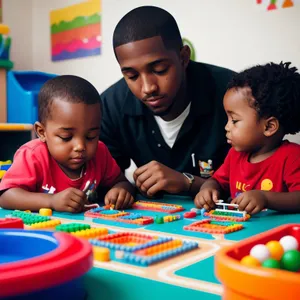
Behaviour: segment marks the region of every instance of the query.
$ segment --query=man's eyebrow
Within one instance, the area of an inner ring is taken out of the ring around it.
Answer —
[[[152,62],[148,63],[149,66],[153,66],[161,63],[164,62],[168,61],[168,59],[166,58],[161,58],[163,59],[159,59]],[[124,66],[126,67],[122,67],[121,70],[123,72],[135,71],[136,70],[132,67],[128,67]]]

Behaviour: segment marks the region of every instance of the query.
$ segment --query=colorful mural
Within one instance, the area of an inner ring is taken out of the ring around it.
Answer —
[[[256,4],[258,4],[261,9],[268,11],[272,11],[283,8],[288,8],[293,7],[300,4],[300,0],[256,0]]]
[[[102,41],[101,32],[101,7],[100,0],[91,0],[81,3],[57,10],[50,11],[51,35],[51,51],[52,61],[58,61],[82,57],[97,55],[101,54],[101,45]]]

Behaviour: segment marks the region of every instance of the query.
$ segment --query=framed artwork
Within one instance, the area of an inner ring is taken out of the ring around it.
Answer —
[[[54,10],[50,12],[51,47],[51,55],[52,61],[59,61],[89,56],[100,55],[101,51],[102,38],[101,33],[101,0],[90,0],[60,9]]]

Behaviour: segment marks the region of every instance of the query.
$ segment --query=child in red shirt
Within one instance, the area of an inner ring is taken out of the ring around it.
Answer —
[[[223,102],[228,117],[228,121],[225,128],[227,140],[232,146],[223,164],[212,177],[204,183],[195,198],[195,205],[200,208],[213,209],[222,192],[230,192],[232,199],[231,203],[236,203],[241,211],[245,211],[250,214],[254,214],[266,208],[287,212],[300,212],[300,145],[283,140],[284,134],[294,134],[300,131],[300,75],[295,68],[290,68],[290,63],[283,63],[277,64],[271,63],[263,66],[255,66],[236,75],[230,83]]]
[[[87,201],[87,196],[100,185],[111,188],[105,196],[105,204],[115,204],[117,208],[125,208],[133,203],[134,188],[126,179],[105,145],[99,139],[100,123],[101,119],[100,96],[96,89],[86,80],[76,76],[66,75],[56,77],[46,82],[39,93],[39,122],[35,123],[34,127],[39,139],[32,140],[19,148],[15,155],[12,166],[6,173],[0,185],[0,206],[7,209],[36,210],[43,208],[51,208],[57,211],[76,212],[82,211]]]

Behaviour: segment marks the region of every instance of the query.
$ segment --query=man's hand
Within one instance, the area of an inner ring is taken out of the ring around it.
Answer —
[[[108,191],[106,195],[104,200],[106,205],[110,204],[114,204],[116,209],[124,209],[130,207],[131,207],[134,202],[134,197],[125,189],[121,187],[114,187]]]
[[[194,199],[195,206],[198,208],[203,208],[208,211],[215,208],[215,203],[218,202],[220,196],[220,192],[216,189],[212,188],[203,188],[205,189],[201,189]]]
[[[179,193],[183,191],[187,191],[189,188],[189,183],[183,174],[172,169],[156,161],[152,161],[147,164],[142,166],[135,171],[133,175],[137,188],[143,193],[150,197],[154,196],[157,192],[161,191],[165,191],[169,193],[174,194]]]
[[[255,214],[259,212],[263,209],[267,207],[267,201],[266,192],[258,190],[252,190],[240,194],[240,195],[231,201],[231,203],[238,204],[238,207],[240,211],[245,211],[250,214]]]
[[[86,194],[82,191],[78,189],[74,188],[68,188],[58,193],[53,195],[53,198],[51,202],[51,208],[52,208],[57,211],[61,211],[75,213],[80,212],[82,211],[84,206],[87,202],[87,198]]]

